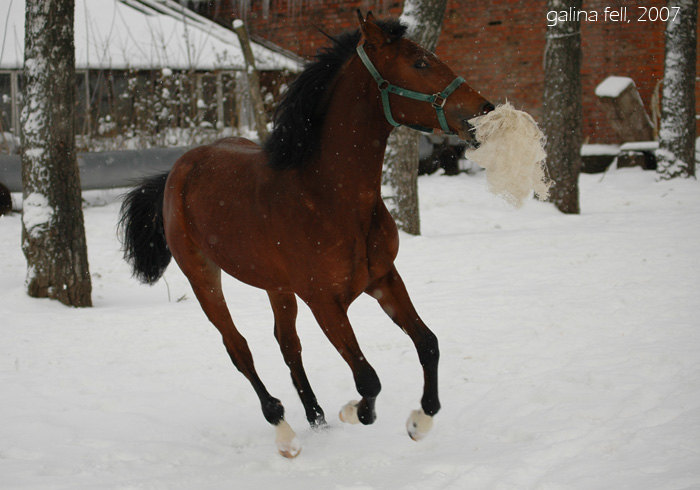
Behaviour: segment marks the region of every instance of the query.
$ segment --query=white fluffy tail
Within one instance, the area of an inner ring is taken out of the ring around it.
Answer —
[[[466,151],[466,157],[485,167],[489,190],[517,207],[522,206],[524,200],[533,190],[540,200],[547,200],[551,183],[545,173],[545,166],[546,153],[544,149],[545,138],[534,119],[528,113],[514,109],[510,103],[506,102],[487,114],[471,120],[470,123],[475,126],[477,140],[481,144],[479,148]]]

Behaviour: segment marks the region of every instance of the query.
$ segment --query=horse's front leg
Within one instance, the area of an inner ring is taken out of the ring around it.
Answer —
[[[412,340],[416,348],[424,373],[424,388],[420,410],[414,410],[410,415],[406,425],[410,437],[415,440],[419,440],[426,436],[432,426],[434,415],[440,410],[440,404],[438,396],[438,371],[439,351],[437,338],[421,319],[414,308],[403,282],[394,266],[387,274],[369,286],[365,291],[376,299],[384,310],[391,318]]]
[[[361,351],[347,316],[347,307],[332,299],[325,301],[313,301],[308,304],[324,333],[350,367],[352,371],[358,393],[363,397],[360,401],[351,401],[342,408],[339,415],[342,422],[370,424],[376,420],[375,407],[375,399],[382,388],[378,376]]]

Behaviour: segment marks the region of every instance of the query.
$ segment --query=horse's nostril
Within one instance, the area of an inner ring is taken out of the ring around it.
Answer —
[[[482,105],[481,115],[482,114],[486,114],[494,110],[496,110],[495,109],[494,105],[489,102],[487,102]]]

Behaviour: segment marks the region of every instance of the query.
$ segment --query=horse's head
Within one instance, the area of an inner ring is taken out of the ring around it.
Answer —
[[[358,55],[376,82],[385,117],[393,126],[404,125],[423,130],[440,129],[447,133],[456,133],[467,142],[474,142],[473,129],[468,120],[487,113],[494,109],[493,105],[475,91],[434,55],[414,42],[404,38],[393,37],[376,24],[370,11],[365,19],[359,12],[361,38],[357,48]]]

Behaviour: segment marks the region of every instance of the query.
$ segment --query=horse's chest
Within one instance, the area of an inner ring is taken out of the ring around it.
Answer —
[[[389,271],[398,252],[398,231],[393,220],[383,204],[373,211],[369,221],[356,224],[348,220],[344,236],[340,241],[341,245],[335,249],[331,248],[325,251],[330,261],[341,266],[343,278],[350,288],[363,290],[373,281],[383,276]]]
[[[301,279],[296,288],[306,290],[307,295],[328,294],[351,301],[365,290],[373,281],[382,276],[390,269],[396,254],[391,226],[373,220],[370,226],[361,227],[349,220],[343,226],[335,228],[336,233],[321,233],[310,236],[306,244],[309,248],[306,260],[296,261],[290,266],[296,269],[293,275]]]

